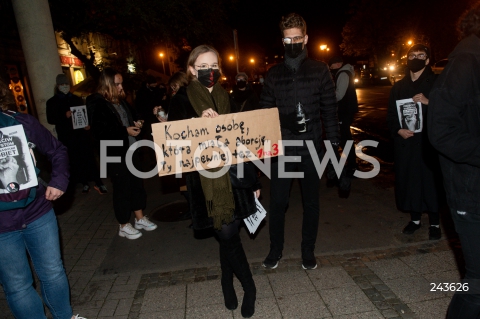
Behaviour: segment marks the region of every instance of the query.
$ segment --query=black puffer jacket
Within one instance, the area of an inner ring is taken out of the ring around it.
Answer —
[[[450,208],[460,213],[452,215],[463,223],[480,223],[480,93],[480,38],[472,34],[460,42],[448,58],[448,64],[439,76],[430,94],[428,121],[428,128],[429,138],[433,146],[441,153],[440,162],[444,178],[444,184],[447,195],[447,201]]]
[[[340,137],[337,113],[337,104],[334,83],[328,68],[325,63],[306,58],[301,64],[297,71],[295,72],[287,66],[285,62],[271,68],[267,74],[264,87],[260,99],[260,108],[270,108],[277,107],[280,114],[289,114],[295,111],[295,106],[300,102],[303,106],[307,114],[310,119],[307,132],[297,135],[293,134],[290,130],[283,128],[281,130],[283,140],[313,140],[318,153],[320,153],[323,147],[322,138],[322,121],[326,134],[326,138],[332,142],[340,143]],[[305,142],[304,145],[299,147],[290,147],[286,148],[286,155],[305,155],[309,153]]]

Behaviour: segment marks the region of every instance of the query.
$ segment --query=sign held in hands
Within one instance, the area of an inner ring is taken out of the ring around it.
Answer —
[[[159,175],[162,176],[198,170],[205,170],[257,159],[261,159],[283,155],[278,109],[274,108],[222,115],[215,118],[194,118],[186,120],[158,123],[152,125],[152,133],[155,145]]]

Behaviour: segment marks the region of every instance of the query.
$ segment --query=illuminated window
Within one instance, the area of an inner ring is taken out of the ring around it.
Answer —
[[[78,70],[74,71],[74,73],[75,85],[83,81],[84,81],[84,77],[81,71],[79,70]]]

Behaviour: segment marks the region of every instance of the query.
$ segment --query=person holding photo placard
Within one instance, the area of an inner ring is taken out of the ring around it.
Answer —
[[[226,308],[230,310],[237,309],[238,301],[233,284],[234,273],[241,283],[244,291],[244,295],[241,310],[242,316],[249,319],[255,312],[256,288],[241,241],[238,228],[242,220],[256,212],[255,197],[259,197],[261,189],[255,173],[251,183],[241,188],[236,188],[228,173],[216,178],[209,178],[195,171],[186,174],[188,194],[194,229],[204,229],[213,227],[220,243],[221,284]],[[174,121],[201,117],[206,118],[212,118],[231,112],[229,96],[218,81],[221,76],[221,63],[219,54],[213,47],[206,45],[200,45],[191,51],[187,64],[188,85],[180,88],[172,100],[169,112],[168,121]]]
[[[89,181],[95,181],[94,188],[101,194],[105,194],[108,192],[106,187],[100,179],[100,174],[92,145],[92,139],[89,132],[90,126],[82,128],[74,129],[73,122],[73,114],[71,107],[86,105],[81,98],[75,95],[70,92],[70,85],[66,75],[62,73],[56,76],[56,94],[46,102],[46,113],[48,123],[54,125],[59,141],[63,143],[67,148],[70,162],[71,176],[71,185],[73,186],[77,183],[83,183],[82,193],[86,194],[90,191]]]
[[[389,129],[394,140],[395,155],[394,159],[395,167],[395,188],[396,202],[398,209],[410,213],[411,219],[402,232],[408,235],[412,234],[421,227],[421,216],[423,212],[427,212],[429,217],[429,240],[436,240],[441,238],[441,231],[439,225],[439,196],[441,181],[441,177],[437,151],[433,149],[428,140],[425,122],[429,101],[428,96],[436,78],[429,64],[430,50],[425,44],[415,44],[407,52],[407,64],[408,72],[404,78],[396,83],[391,90],[387,115],[387,121]]]
[[[53,318],[86,319],[73,314],[70,297],[69,281],[63,264],[57,219],[52,203],[62,197],[68,185],[69,174],[67,148],[31,115],[7,111],[17,107],[13,95],[5,82],[0,79],[0,135],[4,152],[0,161],[0,180],[8,192],[0,194],[1,209],[0,214],[0,282],[13,317],[21,319],[30,318],[46,319],[44,305],[48,307]],[[50,182],[46,185],[36,182],[36,186],[25,189],[12,187],[11,185],[24,183],[17,174],[26,166],[33,167],[34,159],[27,147],[34,147],[37,152],[43,155],[51,164],[52,169]],[[5,151],[8,138],[20,131],[17,140],[10,139],[13,145],[9,152]],[[23,191],[32,196],[30,201],[24,202]],[[34,287],[34,272],[39,281],[41,287]],[[22,126],[22,131],[9,124],[13,122]],[[18,142],[19,140],[28,141],[30,145],[26,147]],[[22,157],[29,157],[30,164],[26,164]],[[3,312],[2,317],[12,317],[7,313]],[[16,206],[15,207],[6,209],[7,204]],[[15,133],[8,130],[15,128]],[[41,297],[36,289],[41,290]]]

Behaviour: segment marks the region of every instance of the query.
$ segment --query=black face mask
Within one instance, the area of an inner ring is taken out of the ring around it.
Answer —
[[[220,73],[219,69],[214,69],[211,68],[203,70],[198,70],[198,76],[197,76],[200,83],[206,87],[209,88],[213,87],[218,81],[220,77]]]
[[[422,60],[415,58],[411,60],[408,60],[407,62],[407,66],[411,71],[415,73],[419,71],[425,67],[426,65],[426,60]]]
[[[237,88],[241,89],[246,88],[247,84],[246,81],[238,81],[237,84]]]
[[[285,44],[284,49],[285,47],[285,53],[289,58],[293,58],[293,59],[297,57],[302,53],[303,49],[303,42],[299,43],[289,44]]]

